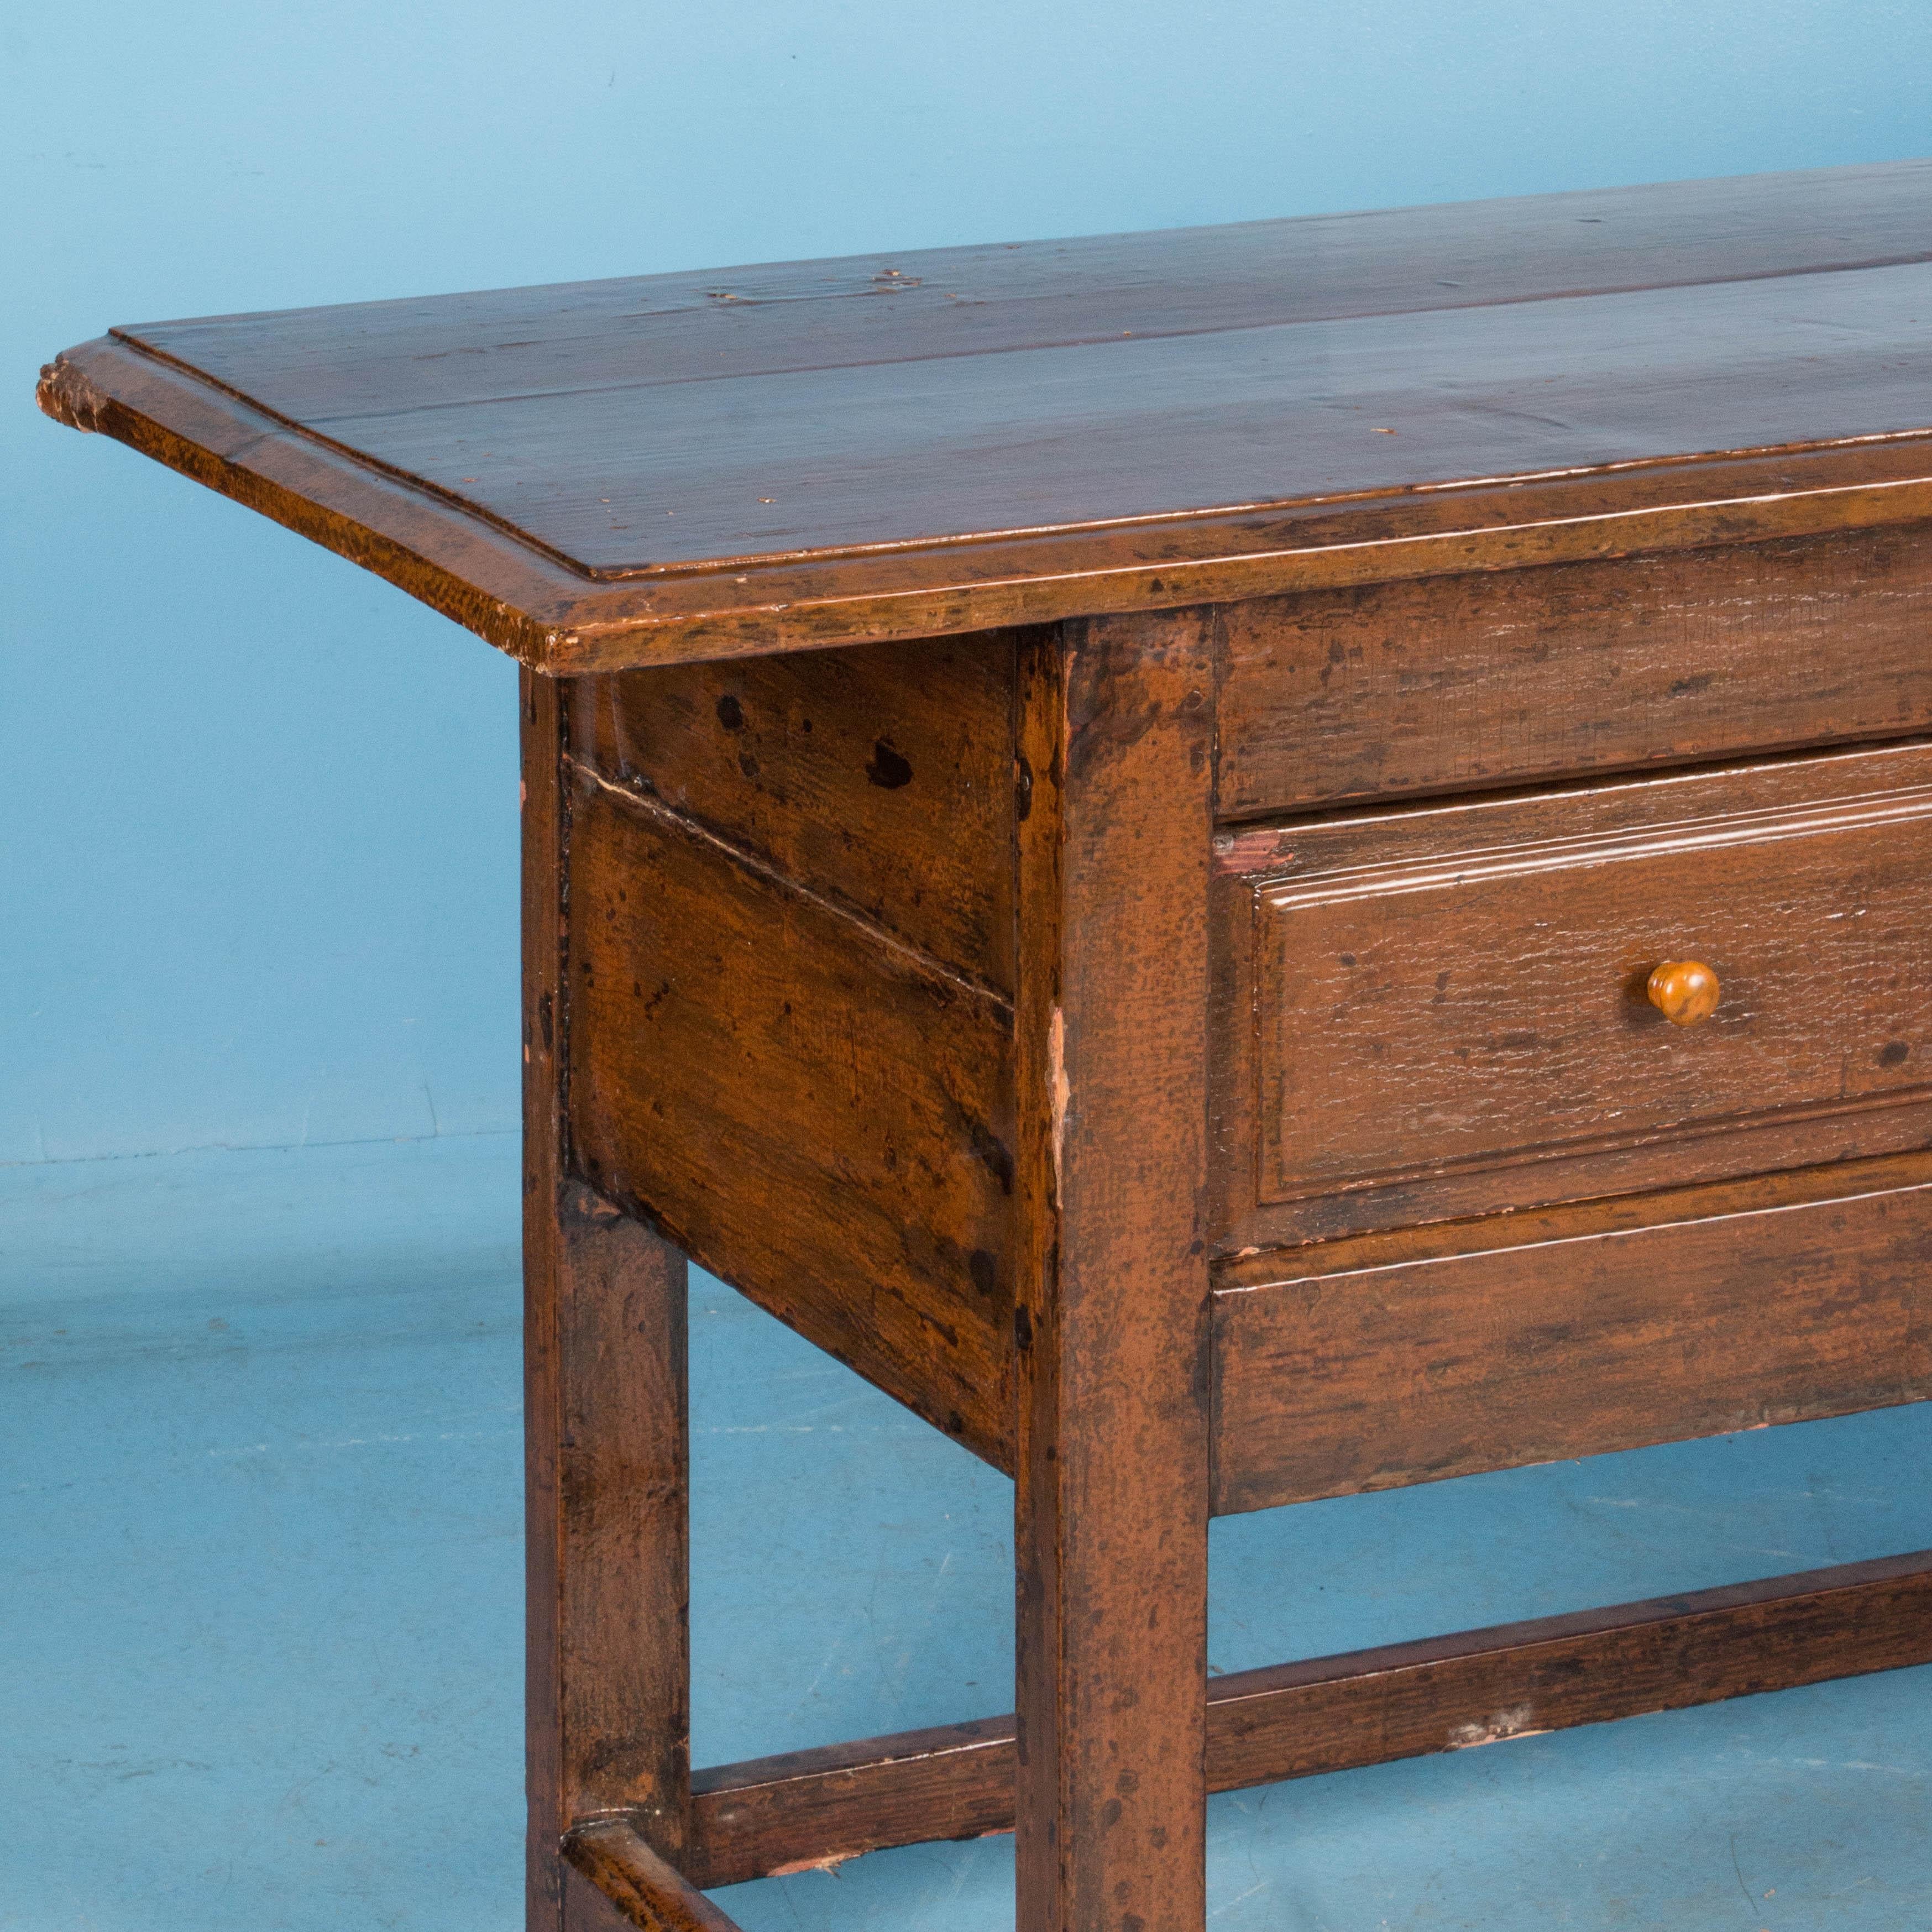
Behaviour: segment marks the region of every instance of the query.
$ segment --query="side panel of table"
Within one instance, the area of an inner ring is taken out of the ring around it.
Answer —
[[[1014,636],[996,634],[966,640],[580,680],[571,691],[568,754],[569,992],[563,1030],[572,1163],[586,1180],[661,1228],[681,1250],[988,1460],[1010,1468],[1014,1150],[1012,820]]]

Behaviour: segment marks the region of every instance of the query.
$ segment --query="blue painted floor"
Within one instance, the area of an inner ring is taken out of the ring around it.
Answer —
[[[514,1141],[493,1137],[280,1153],[227,1153],[0,1170],[0,1929],[10,1932],[516,1932],[519,1912],[520,1566]],[[1932,1924],[1932,1670],[1894,1674],[1221,1798],[1212,1807],[1210,1912],[1217,1932],[1552,1928],[1924,1930]],[[695,1736],[700,1760],[728,1759],[1009,1708],[1009,1485],[714,1282],[694,1291]],[[1212,1664],[1218,1670],[1932,1545],[1932,1408],[1918,1408],[1226,1520],[1215,1527]],[[1010,1840],[910,1849],[719,1894],[750,1932],[980,1932],[1011,1924]]]

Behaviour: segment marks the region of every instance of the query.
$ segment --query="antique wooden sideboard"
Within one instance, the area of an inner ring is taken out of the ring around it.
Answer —
[[[1203,1917],[1206,1792],[1932,1659],[1932,1552],[1216,1678],[1204,1672],[1210,1516],[1910,1401],[1932,1390],[1932,168],[1922,163],[1120,237],[908,254],[135,326],[68,352],[43,376],[49,413],[120,440],[380,573],[523,663],[531,1927],[728,1927],[702,1889],[892,1844],[1016,1828],[1022,1932],[1195,1932]],[[694,1772],[688,1766],[684,1257],[692,1256],[1016,1481],[1016,1715]]]

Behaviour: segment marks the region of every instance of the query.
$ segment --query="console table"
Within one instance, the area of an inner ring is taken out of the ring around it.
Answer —
[[[1920,163],[1174,232],[787,264],[126,327],[58,358],[40,390],[51,416],[118,439],[378,572],[523,664],[531,1918],[533,1932],[728,1927],[703,1889],[902,1843],[1016,1828],[1022,1932],[1197,1932],[1207,1792],[1932,1660],[1932,1552],[1216,1678],[1204,1671],[1210,1516],[1920,1400],[1932,1394],[1932,164]],[[694,1772],[688,1766],[685,1258],[689,1256],[1016,1481],[1016,1715]]]

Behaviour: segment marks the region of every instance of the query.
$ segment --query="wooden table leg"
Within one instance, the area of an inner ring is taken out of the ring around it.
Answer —
[[[1205,1654],[1208,1429],[1206,1138],[1207,874],[1210,832],[1212,673],[1204,616],[1178,613],[1078,623],[1040,637],[1023,652],[1020,722],[1018,1076],[1022,1245],[1018,1294],[1018,1880],[1019,1932],[1198,1932],[1204,1919]]]
[[[619,1814],[657,1854],[675,1862],[689,1833],[686,1276],[684,1257],[566,1174],[559,1066],[562,1057],[561,862],[567,826],[560,781],[560,691],[553,680],[523,676],[526,1400],[528,1560],[527,1649],[528,1924],[531,1932],[601,1932],[626,1922],[596,1888],[560,1857],[560,1840],[574,1822]]]

